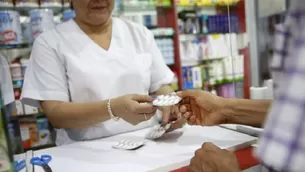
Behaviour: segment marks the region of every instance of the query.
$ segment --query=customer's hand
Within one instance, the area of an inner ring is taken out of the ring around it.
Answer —
[[[165,124],[171,123],[171,127],[170,128],[167,132],[171,132],[175,130],[183,127],[186,122],[185,118],[182,118],[182,115],[179,110],[179,106],[177,105],[172,105],[174,106],[159,107],[159,109],[162,113],[162,125],[167,125]]]
[[[177,95],[184,99],[180,102],[180,111],[182,115],[187,121],[189,125],[194,125],[211,126],[226,123],[227,119],[227,118],[222,112],[222,110],[225,105],[225,99],[221,97],[216,96],[208,92],[195,90],[185,90],[187,91],[178,92]]]
[[[234,153],[226,150],[223,150],[211,143],[204,143],[200,149],[195,152],[195,156],[191,159],[191,162],[189,168],[189,172],[241,172],[237,159]]]
[[[151,118],[155,113],[157,109],[157,108],[152,105],[151,103],[153,100],[153,98],[147,95],[146,95],[130,94],[132,95],[127,95],[112,99],[111,102],[111,108],[114,115],[121,118],[130,123],[134,125],[147,120]]]

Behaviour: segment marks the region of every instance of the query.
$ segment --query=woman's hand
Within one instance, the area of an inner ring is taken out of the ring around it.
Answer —
[[[116,116],[121,118],[130,123],[134,125],[138,124],[151,118],[155,113],[157,109],[157,108],[152,105],[151,103],[153,100],[153,98],[147,95],[130,94],[132,95],[127,95],[112,99],[111,101],[111,105],[112,113]]]
[[[190,90],[185,90],[187,91],[178,92],[177,95],[184,99],[182,101],[180,104],[180,111],[182,115],[187,121],[189,125],[193,125],[210,126],[217,125],[225,123],[228,120],[226,116],[222,113],[222,109],[224,108],[225,104],[225,99],[221,97],[216,96],[208,92],[204,91]]]

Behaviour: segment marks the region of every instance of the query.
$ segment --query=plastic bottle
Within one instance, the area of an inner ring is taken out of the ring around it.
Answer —
[[[172,87],[175,91],[179,89],[178,86],[178,78],[176,73],[174,73],[174,76],[173,81],[171,85],[172,85]]]

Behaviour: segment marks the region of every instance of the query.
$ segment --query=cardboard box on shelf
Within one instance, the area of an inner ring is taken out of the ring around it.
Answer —
[[[20,129],[21,135],[23,146],[24,149],[28,149],[33,147],[37,145],[39,141],[38,132],[37,124],[33,122],[34,123],[24,123],[20,124]]]
[[[24,115],[24,111],[22,102],[20,100],[16,100],[15,102],[16,106],[16,114],[17,116],[22,115]]]

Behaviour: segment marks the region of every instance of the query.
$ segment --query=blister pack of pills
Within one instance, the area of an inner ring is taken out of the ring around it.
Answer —
[[[147,139],[154,140],[162,137],[170,127],[171,125],[172,124],[168,124],[164,126],[161,126],[160,124],[158,125],[157,125],[151,128],[151,130],[146,134],[145,138]]]
[[[116,149],[131,150],[135,150],[140,148],[146,144],[142,141],[135,141],[121,140],[121,141],[113,145],[112,147]]]
[[[170,106],[178,104],[182,99],[174,93],[166,95],[160,95],[153,98],[155,98],[153,102],[151,103],[155,106]]]

